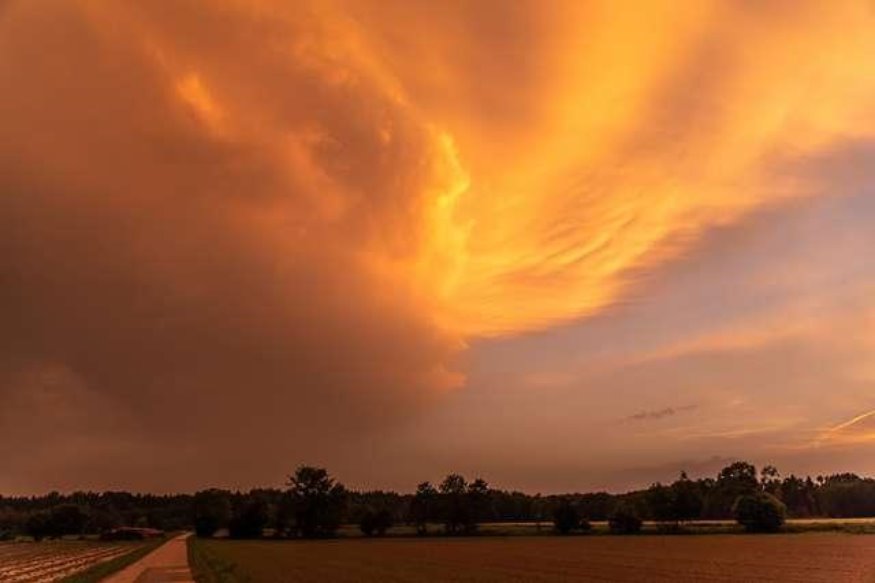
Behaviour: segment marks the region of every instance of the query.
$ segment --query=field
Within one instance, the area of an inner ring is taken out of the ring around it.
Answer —
[[[144,543],[130,542],[106,543],[90,541],[61,540],[57,541],[0,543],[0,581],[6,583],[45,582],[60,581],[68,577],[121,558],[146,546]]]
[[[191,553],[198,581],[301,582],[404,582],[421,581],[484,582],[515,581],[596,581],[629,582],[647,581],[700,582],[734,581],[826,582],[875,581],[875,537],[835,533],[808,533],[804,534],[672,536],[644,535],[634,536],[514,537],[356,539],[317,541],[247,541],[205,540],[192,541]]]

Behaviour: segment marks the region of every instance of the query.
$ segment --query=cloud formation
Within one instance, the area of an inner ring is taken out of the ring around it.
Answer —
[[[0,398],[8,405],[0,419],[0,442],[12,476],[6,488],[105,484],[187,488],[247,469],[247,481],[274,481],[278,458],[294,463],[309,452],[327,463],[343,456],[350,436],[373,435],[464,382],[453,361],[471,340],[530,332],[601,312],[626,298],[639,278],[689,251],[705,230],[736,222],[754,210],[823,191],[803,175],[785,169],[838,144],[870,138],[875,96],[871,3],[641,3],[634,12],[610,2],[407,2],[230,0],[220,3],[139,4],[11,1],[0,4],[0,279]],[[26,448],[24,437],[32,427],[45,428]]]
[[[162,487],[154,472],[194,464],[216,480],[255,464],[252,480],[272,479],[286,467],[267,470],[267,464],[293,464],[307,453],[307,444],[331,427],[326,448],[336,450],[357,431],[368,430],[460,382],[445,366],[461,340],[433,326],[429,304],[410,279],[424,245],[429,197],[440,196],[446,155],[441,141],[370,77],[332,62],[318,23],[277,20],[236,8],[208,10],[196,3],[175,5],[168,17],[143,7],[65,3],[39,5],[24,3],[4,4],[0,85],[13,88],[0,103],[3,201],[0,306],[4,403],[18,403],[2,427],[14,479],[62,485],[69,434],[94,437],[75,454],[80,467],[101,466],[145,486]],[[128,461],[108,460],[103,444],[131,442]],[[59,408],[77,417],[76,428],[54,422]],[[22,435],[36,426],[47,439],[25,446]],[[144,448],[157,459],[146,465],[138,453]],[[198,485],[195,474],[179,477],[183,484]],[[23,471],[33,460],[39,460],[37,474]],[[257,445],[265,446],[264,455],[249,459]],[[105,420],[126,419],[122,428]]]
[[[631,421],[653,421],[662,419],[667,417],[671,417],[683,412],[694,410],[697,408],[697,405],[692,404],[688,405],[673,407],[667,407],[660,409],[640,411],[627,417],[626,420]]]

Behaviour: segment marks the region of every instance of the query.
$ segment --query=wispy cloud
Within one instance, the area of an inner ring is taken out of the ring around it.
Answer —
[[[856,416],[840,424],[833,427],[828,430],[830,432],[836,432],[848,429],[866,420],[875,416],[875,409]]]
[[[698,405],[692,404],[674,407],[667,407],[662,409],[641,411],[626,417],[625,420],[630,421],[654,421],[674,416],[680,413],[691,411],[697,409]]]

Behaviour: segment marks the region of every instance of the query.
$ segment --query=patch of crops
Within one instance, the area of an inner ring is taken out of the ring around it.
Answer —
[[[20,542],[0,543],[0,581],[7,583],[23,583],[59,581],[64,578],[104,562],[109,561],[133,551],[140,545],[136,543],[102,543],[86,541],[44,541],[39,543],[31,542]]]

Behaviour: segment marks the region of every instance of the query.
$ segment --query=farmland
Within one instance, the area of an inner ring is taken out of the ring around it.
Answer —
[[[772,535],[642,536],[511,537],[358,539],[311,541],[239,541],[205,540],[191,541],[194,566],[202,581],[299,582],[422,581],[486,582],[511,581],[716,581],[835,582],[875,580],[875,537],[833,533],[808,533]]]
[[[58,540],[58,541],[0,543],[0,581],[11,583],[42,582],[60,581],[65,578],[132,553],[143,547],[144,543],[119,542],[115,543],[106,543],[91,541]]]

